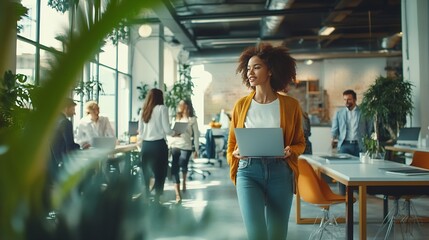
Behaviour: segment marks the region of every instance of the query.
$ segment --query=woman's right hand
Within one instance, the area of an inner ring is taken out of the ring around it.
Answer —
[[[234,157],[240,159],[245,158],[245,157],[240,155],[238,147],[237,149],[232,152],[234,153],[232,153]]]

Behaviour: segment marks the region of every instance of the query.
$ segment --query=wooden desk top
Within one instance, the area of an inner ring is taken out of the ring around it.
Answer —
[[[388,150],[393,151],[400,152],[415,153],[413,152],[418,151],[429,152],[429,147],[425,147],[419,146],[415,147],[409,146],[399,145],[396,145],[392,146],[385,146],[385,149]]]

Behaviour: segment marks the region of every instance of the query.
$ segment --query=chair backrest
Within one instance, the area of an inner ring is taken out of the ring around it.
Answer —
[[[417,167],[426,168],[424,169],[429,169],[429,152],[415,151],[413,155],[413,157],[412,161],[410,165]]]
[[[311,165],[307,161],[303,159],[299,159],[298,164],[299,173],[298,178],[298,190],[301,198],[306,202],[314,204],[323,204],[328,203],[324,196],[325,196],[322,189],[320,185],[320,181]]]

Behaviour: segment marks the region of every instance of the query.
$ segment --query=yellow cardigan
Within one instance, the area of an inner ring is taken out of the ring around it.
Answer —
[[[295,181],[298,174],[298,169],[297,164],[298,156],[303,153],[305,146],[305,140],[302,125],[302,112],[299,104],[297,100],[289,96],[277,94],[280,105],[280,126],[283,130],[284,141],[285,147],[290,145],[291,151],[291,156],[285,159],[295,175]],[[251,94],[238,100],[235,105],[232,113],[232,117],[229,131],[227,155],[227,160],[230,167],[230,177],[235,186],[239,159],[235,158],[232,154],[237,147],[237,146],[234,128],[243,128],[245,119],[252,100],[256,92],[254,90]]]

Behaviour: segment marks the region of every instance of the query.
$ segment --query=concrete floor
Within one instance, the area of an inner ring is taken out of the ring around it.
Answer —
[[[237,200],[235,189],[229,178],[229,169],[225,161],[222,167],[203,164],[197,165],[204,169],[210,170],[211,175],[204,179],[196,174],[193,180],[188,181],[188,190],[183,196],[182,206],[174,204],[175,195],[172,182],[168,180],[165,185],[165,192],[162,198],[162,210],[156,210],[155,217],[159,225],[153,224],[147,234],[147,239],[165,240],[170,239],[197,239],[236,240],[247,239]],[[385,239],[383,233],[374,238],[377,231],[382,225],[382,201],[380,196],[369,196],[368,201],[368,212],[367,239]],[[411,225],[411,235],[406,229],[405,225],[398,224],[394,224],[394,233],[387,239],[429,239],[429,223],[420,223]],[[288,239],[295,240],[308,239],[311,233],[317,226],[312,224],[295,224],[295,202],[294,200],[289,224]],[[429,216],[428,197],[421,197],[412,201],[420,216]],[[302,216],[309,217],[314,217],[322,215],[320,209],[302,201]],[[355,207],[354,239],[359,239],[358,208],[357,201]],[[345,205],[338,205],[331,208],[331,212],[337,217],[345,215]],[[333,239],[344,239],[345,225],[340,223],[337,232],[340,236]],[[389,207],[394,206],[390,200]],[[402,207],[403,199],[400,204]],[[330,239],[325,237],[322,239]]]

